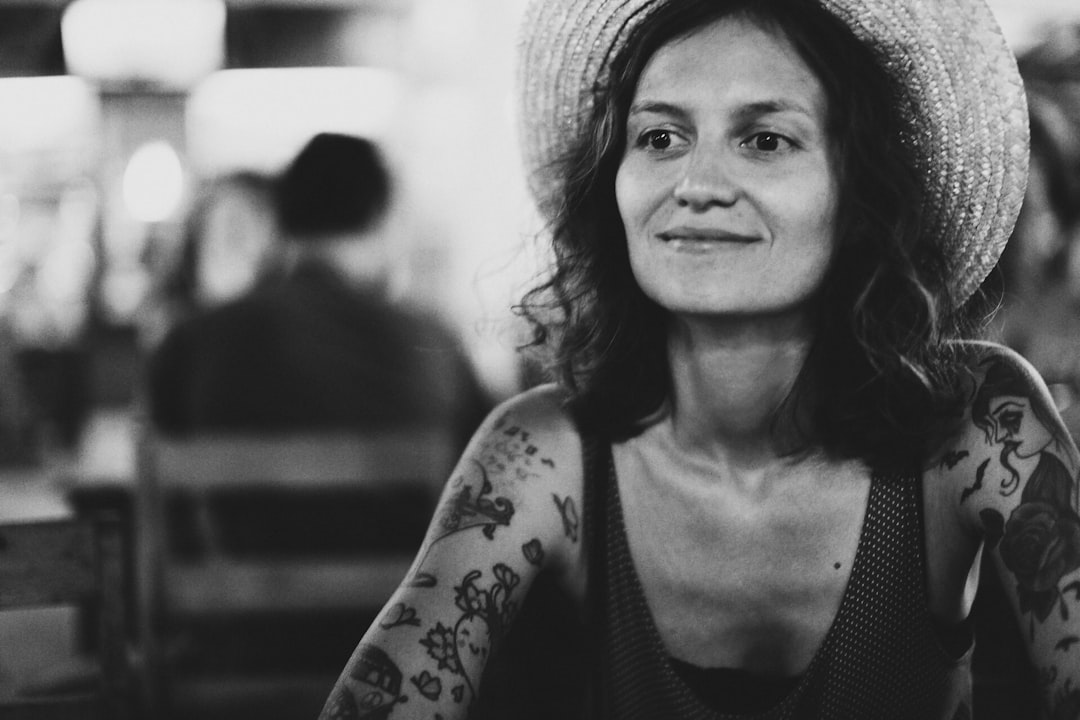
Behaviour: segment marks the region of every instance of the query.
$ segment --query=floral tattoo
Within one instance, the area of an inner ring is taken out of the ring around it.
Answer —
[[[466,687],[471,701],[475,701],[481,672],[495,645],[504,635],[516,610],[516,604],[510,597],[520,581],[519,576],[507,565],[500,563],[492,568],[494,581],[486,588],[478,584],[483,574],[480,570],[474,570],[465,575],[460,585],[455,587],[455,604],[463,614],[450,626],[438,622],[419,643],[426,648],[428,656],[437,662],[437,670],[444,670],[462,679],[465,685],[454,689],[454,699],[461,702]]]
[[[435,520],[435,536],[417,567],[422,567],[433,545],[451,535],[474,528],[480,528],[485,538],[492,540],[499,526],[508,526],[515,512],[513,502],[505,497],[498,496],[492,497],[493,487],[484,464],[473,461],[480,474],[480,486],[469,484],[462,475],[455,479],[456,489]],[[410,582],[413,587],[434,587],[437,581],[431,573],[417,572]]]

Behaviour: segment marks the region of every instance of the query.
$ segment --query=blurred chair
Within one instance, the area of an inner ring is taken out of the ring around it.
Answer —
[[[438,495],[455,458],[452,438],[426,429],[362,435],[352,434],[255,436],[238,434],[184,438],[147,437],[142,445],[137,527],[143,637],[147,640],[160,717],[314,717],[356,641],[406,573],[419,546]]]
[[[41,606],[70,605],[89,608],[96,619],[94,642],[98,664],[93,675],[83,680],[50,686],[40,683],[33,688],[16,688],[0,697],[0,717],[10,720],[36,719],[63,720],[125,720],[133,715],[132,703],[134,686],[128,660],[127,609],[124,590],[123,537],[119,522],[109,518],[25,522],[0,525],[0,610]]]

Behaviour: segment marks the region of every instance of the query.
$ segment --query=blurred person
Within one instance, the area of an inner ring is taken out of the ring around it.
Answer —
[[[485,413],[489,404],[457,336],[435,316],[387,298],[390,256],[383,224],[392,199],[392,181],[378,149],[367,139],[325,132],[308,141],[273,187],[274,214],[281,239],[279,265],[243,296],[183,320],[171,330],[149,360],[149,405],[152,422],[161,432],[172,435],[224,431],[282,432],[426,425],[449,429],[463,441]],[[201,277],[225,277],[214,265],[214,256],[200,246]],[[203,302],[215,297],[212,283],[192,293]]]
[[[163,238],[149,247],[157,288],[150,303],[150,312],[143,318],[141,343],[146,347],[155,347],[175,323],[193,314],[235,299],[249,292],[267,276],[272,275],[279,256],[279,239],[273,204],[274,178],[260,172],[239,170],[203,180],[186,214],[177,248],[167,252]]]

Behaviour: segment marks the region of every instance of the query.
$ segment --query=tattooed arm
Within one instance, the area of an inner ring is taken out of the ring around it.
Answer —
[[[945,456],[951,494],[962,523],[982,542],[984,552],[989,552],[1008,595],[1041,683],[1044,707],[1048,717],[1075,720],[1080,717],[1080,517],[1077,500],[1078,452],[1062,423],[1043,381],[1025,360],[1004,348],[988,345],[977,364],[974,390],[962,442]]]
[[[508,629],[539,572],[553,572],[569,591],[580,597],[582,578],[579,510],[582,506],[581,449],[576,431],[559,406],[555,391],[544,387],[511,400],[495,410],[477,432],[446,485],[423,544],[409,573],[351,656],[323,710],[321,719],[410,718],[429,720],[464,718],[480,690],[479,682],[488,658]]]

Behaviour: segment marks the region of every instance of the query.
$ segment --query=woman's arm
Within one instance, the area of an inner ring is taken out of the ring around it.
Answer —
[[[323,710],[321,719],[385,718],[462,719],[478,695],[481,675],[494,647],[502,640],[538,573],[550,570],[571,589],[579,584],[582,493],[580,440],[550,389],[540,389],[515,398],[494,411],[477,432],[446,485],[422,547],[407,577],[361,640],[337,682]]]
[[[953,497],[964,523],[982,537],[984,552],[990,552],[1017,619],[1035,668],[1048,717],[1080,718],[1080,510],[1077,479],[1080,462],[1076,446],[1063,425],[1043,381],[1025,359],[1003,348],[988,345],[978,365],[964,440],[945,460],[952,463]]]

